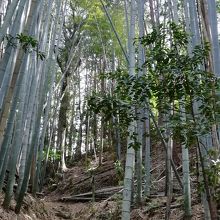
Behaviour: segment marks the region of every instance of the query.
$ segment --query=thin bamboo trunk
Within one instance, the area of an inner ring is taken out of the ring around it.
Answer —
[[[136,122],[133,120],[130,124],[128,128],[128,132],[129,134],[127,142],[126,164],[125,166],[124,187],[123,193],[122,212],[122,220],[130,220],[130,209],[132,197],[133,174],[134,170],[135,156],[135,150],[130,146],[133,142],[133,141],[130,136],[131,134],[132,136],[136,129]],[[131,8],[130,27],[130,31],[128,40],[129,44],[129,75],[133,76],[135,73],[135,48],[133,43],[131,42],[134,40],[135,36],[135,18],[136,13],[135,0],[131,0]],[[133,115],[134,113],[134,107],[130,110],[132,111],[133,109]]]

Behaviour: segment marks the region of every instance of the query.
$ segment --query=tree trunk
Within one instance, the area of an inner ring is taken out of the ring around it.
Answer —
[[[133,174],[134,170],[135,156],[135,150],[130,146],[133,142],[133,141],[130,136],[135,132],[136,122],[132,121],[129,126],[128,129],[129,136],[128,137],[127,143],[126,164],[125,168],[124,185],[123,195],[122,210],[122,220],[130,220],[130,209],[132,197]],[[129,44],[129,75],[132,76],[135,74],[135,48],[133,43],[131,42],[134,40],[135,36],[135,18],[136,13],[135,0],[131,0],[131,8],[130,27],[130,31],[128,40]],[[134,107],[130,110],[134,112]]]

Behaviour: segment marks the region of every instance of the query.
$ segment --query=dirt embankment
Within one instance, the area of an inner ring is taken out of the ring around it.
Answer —
[[[114,164],[113,160],[106,160],[102,166],[98,167],[94,163],[89,172],[81,163],[69,169],[65,173],[58,175],[57,182],[52,184],[39,198],[34,198],[29,195],[26,196],[22,210],[20,215],[15,215],[14,210],[15,203],[12,204],[10,210],[6,211],[0,208],[0,219],[5,220],[60,220],[65,219],[78,220],[120,220],[121,209],[122,191],[118,185],[119,181]],[[164,161],[163,158],[158,158],[155,149],[152,154],[154,158],[153,160],[151,175],[152,173],[152,196],[144,200],[140,208],[132,207],[132,220],[143,220],[153,219],[151,220],[165,219],[166,203],[166,197],[164,196],[165,176],[165,162],[158,164],[157,160]],[[175,178],[174,179],[174,193],[173,200],[171,204],[171,220],[183,219],[183,196],[181,195],[181,191]],[[199,199],[196,195],[196,190],[193,176],[192,178],[192,213],[193,215],[192,220],[203,219],[203,211],[202,206],[198,203]],[[101,199],[97,196],[101,194],[105,194]],[[0,198],[1,202],[4,201],[2,195]],[[95,201],[91,202],[95,194]],[[181,167],[180,165],[179,170],[181,176]],[[70,198],[69,200],[62,198]]]

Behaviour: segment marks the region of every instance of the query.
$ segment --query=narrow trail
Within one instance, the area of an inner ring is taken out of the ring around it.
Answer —
[[[46,199],[44,202],[44,203],[46,207],[53,215],[50,219],[58,220],[63,219],[82,219],[82,214],[85,213],[86,209],[88,212],[88,205],[83,203],[65,203],[52,200],[49,199],[51,198],[46,198]]]
[[[24,204],[20,215],[16,216],[14,212],[15,203],[13,203],[10,210],[6,212],[6,211],[0,208],[0,220],[61,220],[65,219],[76,220],[120,220],[122,194],[122,186],[119,186],[119,180],[117,172],[115,168],[114,161],[106,156],[103,164],[100,168],[97,163],[91,163],[90,169],[88,169],[81,163],[76,164],[61,174],[57,175],[56,179],[47,186],[42,194],[38,194],[38,198],[33,198],[29,193],[25,198]],[[133,220],[146,220],[151,219],[153,220],[164,219],[164,216],[166,208],[166,198],[164,195],[165,175],[163,163],[159,166],[156,162],[152,168],[152,178],[153,182],[152,187],[152,195],[143,201],[142,207],[132,207],[131,218]],[[183,202],[183,197],[177,182],[174,178],[174,197],[171,204],[171,220],[183,219],[183,210],[182,206]],[[192,220],[202,219],[203,211],[202,207],[199,203],[199,199],[196,193],[196,186],[192,176],[193,200],[193,216]],[[92,190],[94,189],[96,201],[92,203]],[[93,188],[92,175],[94,175],[94,188]],[[0,196],[1,202],[3,201],[3,196]],[[155,150],[154,157],[158,155]],[[181,165],[179,169],[181,171]]]
[[[112,190],[119,187],[117,177],[116,171],[114,167],[114,162],[111,160],[105,160],[104,164],[100,167],[93,166],[95,177],[95,189],[98,197],[100,190],[102,195],[107,194],[107,197],[99,201],[99,199],[95,202],[88,201],[84,202],[80,202],[73,200],[62,200],[62,198],[71,198],[80,194],[80,198],[90,198],[92,190],[91,173],[80,165],[75,166],[67,170],[57,184],[57,188],[45,196],[43,202],[47,210],[52,213],[52,217],[48,220],[68,219],[77,220],[77,219],[84,220],[120,220],[121,204],[121,193],[112,193],[114,194],[111,198],[111,193],[109,193],[108,189]],[[146,220],[151,219],[153,220],[164,219],[165,209],[166,211],[166,198],[164,195],[164,184],[165,182],[163,165],[159,167],[157,163],[153,164],[152,175],[154,182],[152,189],[152,196],[144,201],[140,208],[132,207],[132,220]],[[171,204],[171,220],[183,219],[183,210],[182,206],[183,202],[183,197],[178,186],[177,180],[175,180],[174,185],[175,191],[173,200]],[[202,219],[203,212],[202,207],[198,202],[198,198],[195,191],[193,195],[193,220]]]

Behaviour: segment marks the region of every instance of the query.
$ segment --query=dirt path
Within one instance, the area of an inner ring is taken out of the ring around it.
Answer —
[[[46,198],[44,202],[45,207],[52,214],[49,220],[61,220],[65,219],[78,220],[110,220],[108,219],[115,220],[119,220],[120,218],[119,211],[119,206],[117,202],[109,201],[96,202],[76,203],[62,202],[51,200],[50,198]]]
[[[45,201],[44,203],[46,208],[54,215],[49,219],[53,220],[70,219],[74,220],[78,219],[82,219],[82,215],[86,212],[84,211],[89,209],[88,204],[80,203],[75,203],[73,204],[69,203],[65,203],[54,201]]]
[[[24,204],[20,215],[14,214],[15,202],[12,203],[10,210],[6,211],[0,207],[0,220],[61,220],[65,219],[76,220],[119,220],[121,212],[121,195],[117,195],[113,201],[107,200],[91,203],[93,202],[73,202],[61,201],[61,198],[89,192],[92,190],[91,179],[91,173],[80,164],[69,169],[58,178],[54,184],[57,189],[51,190],[46,190],[43,198],[34,199],[29,193],[25,198]],[[164,216],[166,204],[166,199],[167,198],[157,192],[164,192],[164,178],[162,178],[163,170],[163,166],[159,166],[155,163],[152,175],[154,181],[155,181],[153,189],[157,197],[149,199],[143,202],[143,206],[136,209],[133,206],[132,216],[131,220],[146,220],[150,219],[153,220],[164,219]],[[102,167],[98,167],[95,169],[95,190],[99,190],[108,187],[113,187],[118,186],[118,181],[114,166],[113,161],[106,161]],[[183,212],[181,204],[183,203],[183,197],[176,194],[172,204],[174,208],[171,211],[171,220],[183,219]],[[196,200],[196,191],[193,195],[194,200],[193,211],[193,220],[203,219],[203,212],[202,207]],[[3,199],[3,195],[0,195],[0,202],[2,203]],[[178,185],[174,188],[178,189]]]

